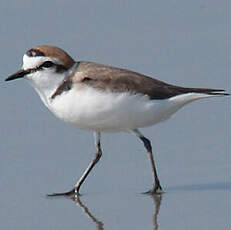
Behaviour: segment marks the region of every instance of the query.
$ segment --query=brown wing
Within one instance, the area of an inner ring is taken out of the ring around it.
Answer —
[[[171,85],[156,79],[134,72],[129,70],[117,68],[95,63],[91,62],[80,62],[77,68],[69,79],[73,83],[78,83],[85,84],[98,89],[107,90],[114,92],[128,92],[136,94],[138,93],[148,95],[150,99],[164,99],[184,93],[195,92],[205,93],[210,94],[216,94],[220,91],[225,91],[223,90],[210,89],[198,88],[187,88]]]

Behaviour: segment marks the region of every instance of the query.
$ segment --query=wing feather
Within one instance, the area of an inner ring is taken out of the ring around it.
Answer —
[[[216,89],[200,88],[187,88],[168,84],[164,82],[139,73],[124,69],[108,66],[92,62],[79,62],[78,68],[74,71],[70,77],[70,79],[73,83],[84,84],[100,90],[107,90],[113,92],[128,92],[134,94],[140,94],[147,95],[151,99],[164,99],[179,95],[180,94],[193,92],[200,93],[210,94],[215,95],[228,95],[225,93],[221,93],[225,90]]]

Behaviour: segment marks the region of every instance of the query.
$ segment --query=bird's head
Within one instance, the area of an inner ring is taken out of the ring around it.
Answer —
[[[46,45],[40,45],[42,46],[37,46],[29,50],[24,54],[23,59],[23,64],[21,69],[4,80],[9,81],[16,79],[24,78],[28,80],[35,89],[41,93],[45,91],[52,91],[57,88],[67,74],[69,69],[74,65],[75,61],[63,50],[57,47]]]

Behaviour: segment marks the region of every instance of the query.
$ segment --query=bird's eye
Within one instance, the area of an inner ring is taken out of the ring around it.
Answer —
[[[53,66],[54,64],[54,63],[50,61],[47,61],[43,63],[42,66],[42,67],[49,68]]]

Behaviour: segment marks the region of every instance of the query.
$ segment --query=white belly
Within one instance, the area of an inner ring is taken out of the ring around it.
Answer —
[[[113,93],[100,91],[96,89],[84,87],[80,89],[72,89],[56,97],[49,103],[48,108],[58,117],[63,120],[76,126],[77,128],[89,130],[109,132],[128,131],[137,128],[153,125],[167,119],[175,112],[185,104],[199,98],[198,94],[187,94],[184,98],[183,95],[174,97],[169,99],[159,100],[150,100],[147,96],[139,95],[141,94],[133,95],[126,93]],[[185,98],[191,96],[191,100],[182,100]],[[176,98],[176,100],[172,99]]]

